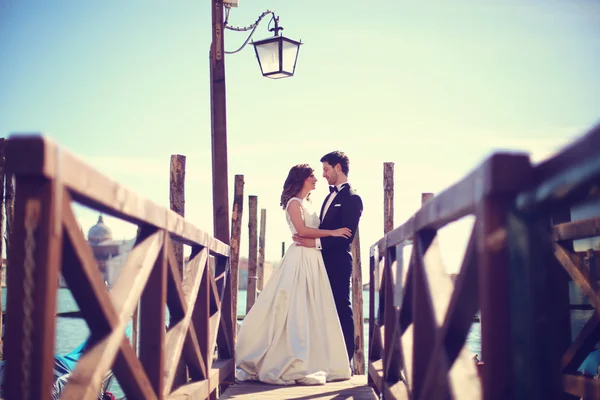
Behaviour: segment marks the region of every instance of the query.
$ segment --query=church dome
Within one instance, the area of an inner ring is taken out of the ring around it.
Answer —
[[[106,240],[112,240],[112,232],[108,226],[104,224],[102,216],[100,214],[97,224],[91,227],[88,232],[88,241],[95,244],[102,242]]]

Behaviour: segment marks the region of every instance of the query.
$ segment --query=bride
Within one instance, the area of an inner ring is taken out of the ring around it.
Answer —
[[[302,247],[292,243],[242,323],[238,336],[235,350],[237,371],[236,376],[238,380],[259,380],[266,383],[279,385],[298,384],[312,385],[324,384],[328,381],[350,379],[351,373],[345,343],[328,278],[320,251],[313,248]],[[351,233],[347,228],[332,230],[318,230],[319,218],[316,213],[308,211],[306,202],[317,181],[308,163],[292,167],[284,184],[281,199],[281,206],[286,212],[286,219],[293,234],[297,233],[304,237],[315,238],[330,236],[349,237]]]

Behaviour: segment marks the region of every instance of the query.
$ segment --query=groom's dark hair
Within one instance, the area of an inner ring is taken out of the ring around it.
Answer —
[[[320,160],[320,162],[326,162],[333,167],[339,163],[341,167],[343,173],[348,177],[349,169],[349,159],[347,155],[343,152],[339,151],[333,151],[323,156]]]

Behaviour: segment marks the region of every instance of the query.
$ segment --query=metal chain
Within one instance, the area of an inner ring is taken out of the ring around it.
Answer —
[[[260,22],[265,16],[272,13],[274,18],[274,12],[270,10],[266,10],[268,11],[263,12],[252,25],[245,27],[235,27],[228,25],[228,14],[229,12],[227,10],[227,15],[225,23],[225,28],[231,30],[240,32],[247,31],[251,30],[257,27]]]
[[[23,289],[23,322],[22,351],[21,370],[22,374],[21,387],[21,394],[23,399],[29,399],[29,391],[30,379],[29,374],[30,370],[32,346],[32,338],[33,314],[34,306],[33,295],[35,287],[34,273],[36,268],[35,261],[35,250],[36,248],[35,235],[39,223],[41,208],[40,200],[36,199],[29,199],[26,204],[25,209],[25,239],[24,243],[25,251],[25,255],[23,267],[24,272]]]

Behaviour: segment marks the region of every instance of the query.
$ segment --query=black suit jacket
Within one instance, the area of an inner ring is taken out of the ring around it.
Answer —
[[[352,235],[348,238],[340,237],[325,237],[321,238],[322,253],[327,270],[342,268],[347,272],[352,270],[352,258],[350,252],[350,246],[357,230],[359,222],[363,209],[362,199],[347,183],[337,194],[325,215],[323,215],[324,209],[331,193],[325,199],[321,208],[321,217],[320,229],[335,229],[346,227],[352,231]]]

